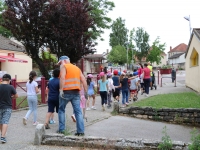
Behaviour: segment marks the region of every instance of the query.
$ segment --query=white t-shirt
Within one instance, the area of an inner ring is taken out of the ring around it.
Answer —
[[[108,87],[110,92],[113,88],[114,89],[116,88],[114,87],[112,78],[108,78]]]
[[[26,83],[27,93],[28,97],[30,95],[37,95],[35,88],[36,86],[37,88],[38,84],[37,82],[33,80],[30,84],[29,81]]]

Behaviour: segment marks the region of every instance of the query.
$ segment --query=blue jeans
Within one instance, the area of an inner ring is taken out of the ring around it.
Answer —
[[[143,79],[144,83],[145,93],[148,94],[149,94],[150,80],[150,78],[146,79]]]
[[[71,102],[74,112],[76,120],[77,133],[84,133],[84,124],[82,112],[80,106],[80,96],[79,92],[77,93],[73,93],[73,91],[70,95],[70,93],[64,94],[64,98],[60,97],[59,100],[59,108],[58,112],[59,124],[59,131],[61,132],[65,130],[66,128],[66,124],[65,117],[66,119],[65,113],[65,109],[68,102]]]
[[[122,104],[128,103],[128,89],[124,89],[123,91],[122,89]]]
[[[29,110],[26,114],[25,118],[28,119],[31,113],[33,112],[34,117],[33,122],[36,122],[37,120],[37,104],[38,102],[37,95],[33,95],[31,96],[27,96],[28,103],[29,109]]]

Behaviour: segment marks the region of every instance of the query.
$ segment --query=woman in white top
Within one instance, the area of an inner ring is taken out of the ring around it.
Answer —
[[[27,97],[29,109],[27,113],[26,112],[26,116],[23,119],[23,124],[26,125],[27,123],[27,121],[31,113],[33,112],[34,117],[33,118],[33,125],[37,125],[38,124],[37,119],[37,105],[38,101],[37,97],[37,93],[39,93],[38,84],[35,80],[37,76],[36,72],[35,71],[31,71],[29,75],[29,80],[26,84],[27,92]]]

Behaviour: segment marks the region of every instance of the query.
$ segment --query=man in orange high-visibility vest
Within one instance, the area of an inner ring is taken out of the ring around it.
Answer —
[[[79,92],[81,88],[81,84],[82,84],[85,92],[87,93],[87,84],[85,78],[80,69],[76,66],[70,63],[70,61],[69,57],[65,56],[61,56],[59,59],[58,65],[59,63],[60,65],[60,93],[59,108],[58,112],[59,122],[59,128],[58,132],[60,133],[64,133],[66,129],[65,120],[65,109],[68,102],[71,102],[74,112],[76,120],[76,122],[77,132],[74,134],[77,136],[83,136],[84,134],[84,124],[82,112],[80,106],[80,96]]]

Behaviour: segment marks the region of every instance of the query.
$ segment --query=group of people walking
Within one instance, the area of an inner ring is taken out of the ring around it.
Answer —
[[[45,124],[44,124],[46,129],[50,128],[49,124],[55,123],[54,118],[53,120],[55,110],[58,114],[59,123],[58,128],[58,133],[64,133],[66,129],[66,112],[66,105],[71,102],[73,109],[73,115],[71,116],[74,122],[76,122],[77,132],[74,134],[77,136],[84,136],[84,119],[88,120],[84,112],[92,109],[96,111],[95,102],[95,93],[97,93],[94,82],[92,80],[93,76],[94,75],[90,74],[85,78],[81,71],[77,66],[70,63],[69,57],[65,56],[60,56],[58,64],[61,68],[53,70],[53,77],[49,81],[46,88],[46,100],[48,104],[48,111],[46,115]],[[111,108],[112,96],[114,101],[119,102],[120,100],[120,93],[122,93],[122,108],[128,105],[130,100],[137,100],[137,94],[139,90],[139,87],[141,87],[141,93],[145,92],[148,97],[151,78],[152,67],[149,69],[148,65],[144,63],[144,67],[140,63],[137,73],[129,74],[125,71],[121,73],[114,69],[113,75],[111,72],[106,73],[102,72],[99,75],[100,79],[98,80],[97,87],[99,91],[101,98],[102,111],[105,111],[106,105],[108,109]],[[8,74],[3,75],[3,81],[0,87],[0,120],[1,142],[6,143],[5,135],[7,131],[8,123],[11,115],[12,107],[12,98],[17,98],[18,96],[15,89],[9,84],[11,80],[11,76]],[[23,124],[27,125],[28,120],[31,113],[33,113],[33,125],[38,125],[37,116],[37,105],[38,99],[37,95],[40,91],[37,83],[35,80],[37,76],[36,71],[31,71],[29,75],[29,80],[26,84],[27,93],[27,97],[29,109],[23,118]],[[92,97],[92,104],[90,108],[90,100]]]

